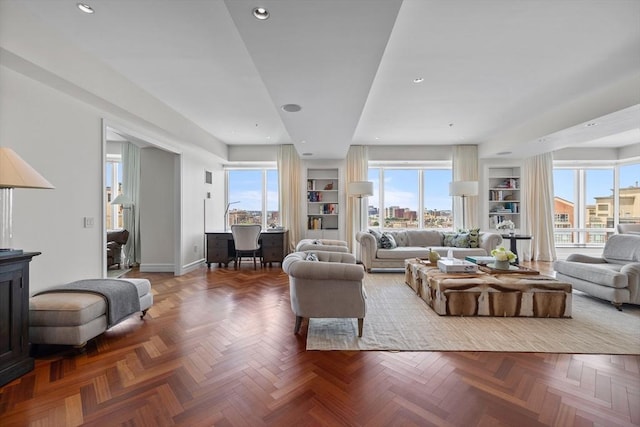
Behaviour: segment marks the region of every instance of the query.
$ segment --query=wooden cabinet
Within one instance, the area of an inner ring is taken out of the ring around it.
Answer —
[[[206,262],[208,267],[210,267],[212,263],[217,263],[220,265],[228,266],[229,262],[233,260],[235,255],[235,249],[233,243],[233,238],[231,232],[211,232],[206,234]]]
[[[521,228],[521,182],[520,167],[490,167],[488,170],[488,204],[489,228],[496,229],[499,223],[509,220],[513,222],[516,230]],[[507,233],[510,230],[500,230]]]
[[[263,262],[272,264],[274,262],[282,263],[283,259],[288,253],[288,230],[281,231],[265,232],[261,234],[261,246]]]
[[[19,377],[32,370],[34,366],[34,361],[29,355],[29,264],[32,258],[40,254],[39,252],[33,252],[0,256],[0,386],[5,384]]]
[[[339,172],[337,168],[329,168],[325,169],[307,169],[307,232],[306,234],[308,238],[326,238],[337,239],[338,235],[339,221],[341,213],[339,199]]]
[[[235,258],[235,248],[231,232],[206,232],[206,246],[207,250],[206,259],[207,266],[210,267],[212,263],[216,263],[227,266]],[[262,232],[260,236],[260,241],[263,260],[264,263],[282,262],[284,258],[288,253],[288,230],[278,230]]]

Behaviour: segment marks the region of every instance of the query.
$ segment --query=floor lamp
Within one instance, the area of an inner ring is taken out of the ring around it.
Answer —
[[[119,194],[116,198],[111,201],[111,205],[121,205],[123,210],[126,209],[131,209],[131,232],[132,242],[133,262],[128,263],[129,267],[136,264],[136,244],[135,221],[135,206],[132,200],[128,197],[123,194]]]
[[[362,231],[362,198],[374,195],[373,194],[373,182],[367,181],[355,181],[348,183],[348,196],[357,197],[358,199],[358,209],[359,227],[358,231]]]
[[[450,183],[450,196],[458,196],[462,197],[462,229],[466,228],[465,225],[465,211],[466,197],[478,195],[478,181],[455,181]]]

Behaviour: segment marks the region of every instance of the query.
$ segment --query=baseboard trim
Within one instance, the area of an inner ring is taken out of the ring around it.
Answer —
[[[169,272],[173,273],[175,268],[173,264],[156,264],[146,263],[144,264],[140,264],[139,269],[140,272]]]

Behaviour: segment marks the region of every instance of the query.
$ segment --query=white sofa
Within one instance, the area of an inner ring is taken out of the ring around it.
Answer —
[[[502,238],[499,234],[492,232],[479,232],[479,238],[478,247],[454,247],[444,246],[445,232],[436,230],[397,230],[386,232],[394,237],[397,247],[390,249],[379,248],[375,236],[369,232],[356,232],[356,239],[360,248],[360,258],[368,273],[374,268],[404,268],[404,260],[411,258],[428,258],[429,249],[437,251],[442,257],[446,256],[451,249],[453,257],[461,259],[473,255],[486,256],[502,242]]]
[[[571,255],[565,260],[555,261],[554,266],[557,279],[568,282],[576,289],[601,299],[610,301],[619,311],[623,303],[640,304],[640,235],[628,234],[617,234],[609,237],[605,245],[602,257],[594,257],[576,253]]]

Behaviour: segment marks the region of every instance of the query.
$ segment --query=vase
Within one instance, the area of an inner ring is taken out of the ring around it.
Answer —
[[[502,261],[500,261],[496,260],[494,265],[495,267],[495,269],[504,270],[509,270],[510,268],[510,263],[508,260]]]

